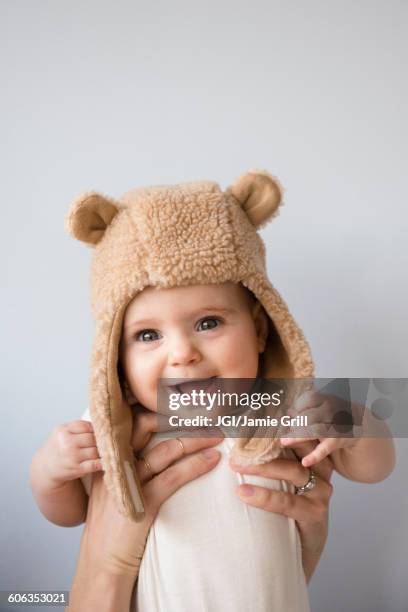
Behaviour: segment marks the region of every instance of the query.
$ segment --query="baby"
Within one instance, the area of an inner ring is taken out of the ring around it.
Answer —
[[[150,216],[136,217],[141,234],[154,242],[150,228],[163,222],[167,230],[175,228],[161,207],[153,208],[164,192],[186,240],[178,243],[176,234],[156,232],[154,237],[161,251],[142,251],[146,243],[136,243],[152,266],[135,291],[126,287],[120,297],[105,288],[115,286],[117,270],[111,261],[117,256],[104,234],[109,228],[111,241],[124,255],[121,265],[132,275],[129,241],[120,243],[118,204],[100,196],[91,213],[99,212],[97,220],[82,203],[73,209],[82,222],[74,230],[76,237],[95,244],[103,238],[106,243],[105,259],[96,260],[94,271],[102,273],[101,261],[111,264],[103,269],[104,299],[115,303],[98,315],[105,326],[100,328],[114,344],[97,344],[94,355],[99,359],[101,347],[106,345],[117,373],[117,387],[94,358],[94,384],[106,378],[116,416],[120,410],[113,400],[124,387],[127,397],[151,411],[158,411],[157,390],[161,378],[213,378],[299,377],[312,375],[312,363],[306,342],[276,291],[263,281],[262,249],[252,233],[247,241],[239,228],[247,222],[228,206],[242,207],[256,228],[276,211],[276,194],[281,195],[276,179],[263,172],[253,172],[242,176],[222,197],[212,182],[137,191],[138,214],[147,201]],[[171,610],[280,610],[301,612],[309,610],[298,532],[294,520],[241,503],[235,485],[246,483],[292,493],[308,479],[293,483],[244,474],[228,465],[228,458],[237,446],[236,440],[226,437],[218,447],[223,456],[214,470],[180,488],[161,508],[148,536],[132,605],[139,611]],[[33,492],[41,512],[52,522],[66,526],[77,525],[85,520],[91,473],[103,469],[109,479],[108,447],[98,431],[100,414],[91,403],[91,415],[56,428],[32,461],[31,479]],[[313,452],[301,462],[309,467],[329,455],[337,471],[350,479],[371,482],[383,479],[393,468],[393,447],[389,438],[321,438]],[[275,441],[258,439],[241,448],[244,459],[260,464],[277,455]],[[214,267],[196,269],[190,236],[200,243],[201,265],[207,259]],[[312,394],[299,407],[302,412],[314,408],[315,423],[319,423],[318,403]],[[187,274],[189,281],[163,283],[163,278],[175,269]],[[255,262],[251,277],[245,274],[242,255]],[[147,459],[150,449],[164,437],[156,435],[142,451]],[[211,202],[206,216],[196,214],[201,202]],[[232,225],[233,246],[241,257],[236,258],[227,239]],[[121,312],[120,318],[110,315],[113,327],[107,325],[107,313]],[[281,456],[296,458],[291,449],[282,449]],[[241,273],[230,272],[234,263],[242,267]],[[180,192],[184,209],[176,209]],[[269,213],[265,217],[265,202],[269,202]],[[205,227],[196,232],[203,217]],[[122,198],[126,205],[133,198]]]
[[[194,609],[193,601],[202,610],[267,610],[273,601],[278,609],[307,610],[307,592],[301,563],[301,553],[295,523],[283,517],[244,506],[236,494],[237,483],[254,481],[267,486],[285,487],[284,483],[255,477],[241,478],[228,467],[228,459],[234,440],[226,437],[218,447],[222,454],[221,460],[214,470],[184,486],[162,506],[149,534],[137,582],[137,610],[175,610]],[[224,378],[255,379],[259,370],[259,356],[264,351],[268,330],[268,319],[259,302],[240,284],[228,282],[216,285],[198,285],[157,290],[153,288],[145,289],[128,307],[125,314],[120,353],[123,373],[131,394],[145,407],[157,411],[157,387],[160,378],[181,378],[204,379],[213,377]],[[164,437],[156,436],[143,451],[148,456],[149,449]]]

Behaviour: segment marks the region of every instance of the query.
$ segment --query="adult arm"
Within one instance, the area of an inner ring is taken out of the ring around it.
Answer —
[[[152,472],[148,472],[143,462],[137,462],[136,467],[142,487],[146,515],[142,522],[136,523],[118,513],[111,496],[109,495],[101,471],[94,475],[88,509],[87,518],[82,537],[79,556],[68,608],[69,612],[87,612],[94,609],[103,612],[128,612],[132,594],[150,527],[162,503],[186,483],[213,469],[220,459],[219,451],[209,448],[220,443],[221,439],[182,438],[186,456],[182,458],[183,452],[179,443],[174,439],[162,442],[149,451],[146,456]],[[173,461],[182,460],[173,465]]]

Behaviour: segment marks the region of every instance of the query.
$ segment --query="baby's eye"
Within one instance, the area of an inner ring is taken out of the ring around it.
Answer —
[[[205,332],[206,329],[207,330],[216,328],[221,321],[219,318],[213,317],[208,317],[206,318],[201,320],[199,326],[202,325]]]
[[[155,340],[158,339],[158,333],[154,330],[147,329],[141,331],[137,333],[135,337],[137,341],[146,342],[150,342]]]

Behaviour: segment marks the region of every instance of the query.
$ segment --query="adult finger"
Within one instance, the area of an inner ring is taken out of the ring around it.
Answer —
[[[168,418],[160,414],[147,409],[139,404],[136,406],[132,407],[133,417],[133,422],[131,444],[136,453],[145,447],[149,441],[154,432],[164,432],[169,430]]]
[[[245,484],[238,487],[237,492],[242,500],[252,506],[271,512],[282,514],[297,521],[313,520],[319,520],[327,510],[327,503],[322,500],[319,504],[317,500],[311,497],[311,492],[301,496],[286,492],[273,490],[258,486]],[[328,488],[325,497],[330,495],[330,489]]]
[[[310,474],[310,470],[302,465],[299,461],[288,459],[276,459],[264,464],[237,465],[230,461],[231,468],[235,471],[241,473],[257,475],[262,477],[287,481],[298,487],[305,485],[309,478]]]
[[[172,494],[188,482],[189,482],[213,469],[218,462],[221,456],[220,452],[213,448],[207,448],[199,452],[184,458],[186,459],[169,467],[145,484],[143,490],[147,508],[154,514],[157,512],[163,502],[167,500]]]
[[[175,438],[161,442],[147,452],[141,460],[137,461],[135,467],[142,484],[156,475],[162,472],[170,465],[183,457],[191,454],[203,449],[209,448],[222,442],[223,438],[206,438],[187,437],[183,438]]]

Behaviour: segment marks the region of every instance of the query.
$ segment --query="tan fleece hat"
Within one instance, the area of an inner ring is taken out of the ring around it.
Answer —
[[[117,200],[96,192],[85,192],[74,201],[66,218],[66,229],[72,236],[93,248],[91,271],[91,299],[96,328],[92,355],[89,406],[98,448],[100,452],[107,486],[115,498],[119,512],[139,522],[144,516],[144,506],[130,442],[132,430],[132,410],[123,399],[118,373],[118,355],[123,317],[128,304],[140,291],[149,286],[164,288],[227,282],[241,283],[251,291],[263,306],[270,320],[268,339],[262,361],[262,377],[267,378],[307,378],[313,376],[313,363],[308,344],[284,302],[267,278],[265,262],[265,246],[257,230],[278,213],[284,191],[278,180],[266,171],[252,170],[242,175],[224,192],[215,181],[201,181],[137,188],[126,193]],[[235,455],[249,462],[263,463],[276,456],[278,441],[272,437],[235,440]]]

